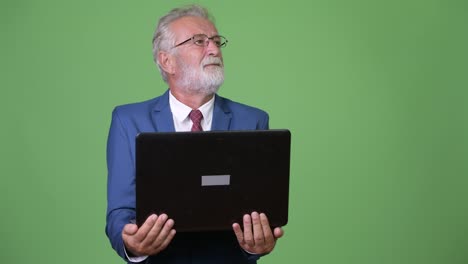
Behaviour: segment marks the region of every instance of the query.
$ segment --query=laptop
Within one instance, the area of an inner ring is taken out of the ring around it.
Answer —
[[[242,225],[242,216],[254,211],[266,213],[272,228],[286,225],[288,221],[290,154],[291,135],[289,130],[256,130],[254,131],[217,131],[195,132],[167,132],[139,133],[136,138],[136,221],[138,226],[142,225],[149,215],[154,213],[158,215],[165,213],[175,221],[175,228],[178,232],[195,231],[232,230],[232,224],[236,222]]]

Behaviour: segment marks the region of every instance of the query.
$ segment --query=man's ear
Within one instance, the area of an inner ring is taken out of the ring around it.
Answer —
[[[166,52],[162,51],[161,50],[158,54],[158,60],[161,67],[167,74],[174,74],[175,72],[174,57],[170,54]]]

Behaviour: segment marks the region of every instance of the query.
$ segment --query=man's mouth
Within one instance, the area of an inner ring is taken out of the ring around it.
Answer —
[[[221,67],[221,64],[217,63],[208,63],[210,64],[205,64],[204,66],[205,68],[208,67],[214,66]]]

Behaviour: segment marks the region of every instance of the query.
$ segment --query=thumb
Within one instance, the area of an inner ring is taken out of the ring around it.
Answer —
[[[276,239],[281,238],[284,234],[284,232],[282,228],[280,227],[278,227],[274,229],[274,235]]]
[[[138,228],[136,224],[126,224],[123,229],[123,233],[124,235],[128,235],[130,236],[135,234],[138,230]]]

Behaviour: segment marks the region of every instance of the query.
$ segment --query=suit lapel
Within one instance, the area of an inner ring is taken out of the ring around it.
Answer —
[[[173,118],[169,103],[169,90],[167,90],[159,99],[156,103],[152,110],[152,115],[153,121],[158,132],[173,132],[175,131]]]
[[[215,100],[214,104],[212,126],[211,130],[216,131],[230,130],[229,129],[232,116],[231,112],[229,108],[226,104],[224,98],[221,97],[217,95],[215,95]]]

